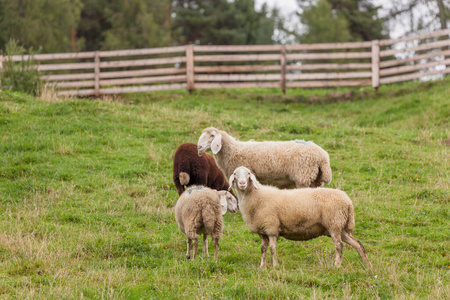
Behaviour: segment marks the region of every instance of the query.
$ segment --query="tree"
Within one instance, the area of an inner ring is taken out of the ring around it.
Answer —
[[[105,38],[105,32],[112,27],[111,26],[104,13],[105,8],[109,5],[110,1],[108,0],[82,0],[83,4],[83,7],[80,14],[80,21],[77,26],[76,35],[79,43],[84,51],[92,51],[99,50],[103,45]]]
[[[265,4],[260,11],[255,11],[255,5],[254,0],[236,0],[232,2],[225,0],[175,0],[173,8],[174,16],[172,27],[174,31],[179,31],[178,36],[178,42],[182,44],[194,43],[205,44],[225,45],[234,44],[268,44],[273,43],[272,36],[274,31],[275,19],[277,15],[277,10],[269,12]]]
[[[395,28],[396,31],[400,31],[407,35],[407,34],[414,33],[418,31],[425,31],[430,32],[439,29],[446,29],[449,27],[450,17],[450,0],[412,0],[407,2],[401,1],[394,2],[391,10],[386,18],[390,23],[392,28]]]
[[[302,12],[298,13],[301,23],[307,25],[310,31],[320,35],[320,27],[327,26],[325,24],[321,24],[310,18],[306,21],[310,24],[305,24],[303,18],[305,13],[310,14],[315,14],[316,18],[320,18],[325,21],[329,21],[341,28],[346,20],[348,31],[350,34],[350,41],[367,41],[386,38],[389,36],[387,30],[384,25],[384,20],[378,16],[378,7],[374,5],[368,0],[322,0],[318,1],[312,0],[297,0]],[[341,41],[347,40],[347,33],[340,34],[336,32],[340,37],[332,40],[342,39]],[[326,19],[317,14],[320,12],[324,13],[327,17]],[[328,1],[329,7],[324,3]],[[315,26],[319,28],[315,29],[313,27]],[[316,7],[315,10],[311,8]]]
[[[110,28],[104,34],[105,39],[101,49],[118,49],[155,47],[168,46],[171,41],[169,22],[168,22],[170,7],[170,0],[154,0],[150,1],[142,0],[113,0],[105,9],[104,14],[105,18],[110,25]]]
[[[441,29],[446,29],[448,28],[447,23],[448,16],[450,11],[448,7],[450,6],[445,7],[444,0],[437,0],[437,4],[439,12],[439,20],[441,25]]]
[[[77,35],[83,45],[85,50],[97,50],[101,49],[105,50],[169,46],[171,43],[170,20],[170,13],[171,5],[170,0],[154,0],[150,1],[144,0],[83,0],[83,8],[81,12],[81,19],[77,28]]]
[[[80,0],[22,0],[16,1],[4,0],[0,0],[0,45],[5,45],[9,39],[13,39],[19,42],[26,48],[42,49],[45,52],[61,52],[70,51],[74,46],[71,39],[72,33],[78,22],[82,4]]]
[[[380,8],[371,3],[370,0],[328,0],[332,7],[332,9],[338,11],[339,14],[346,18],[349,23],[349,28],[353,41],[367,41],[388,38],[389,36],[385,28],[383,19],[378,16],[378,9]]]
[[[319,0],[318,4],[307,8],[299,15],[302,22],[306,27],[306,33],[298,37],[298,40],[303,43],[340,42],[347,42],[351,40],[351,34],[350,34],[348,21],[342,16],[336,14],[332,9],[330,4],[325,0]]]

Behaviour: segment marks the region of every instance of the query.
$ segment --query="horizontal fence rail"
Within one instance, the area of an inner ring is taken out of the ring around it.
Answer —
[[[354,86],[371,86],[377,89],[380,85],[404,81],[430,79],[450,73],[450,29],[396,39],[365,42],[286,45],[243,45],[227,46],[191,45],[171,47],[129,50],[82,52],[76,53],[44,54],[17,56],[0,56],[0,72],[6,62],[15,63],[31,59],[37,63],[36,67],[44,81],[53,86],[59,95],[78,96],[97,96],[107,94],[115,94],[185,89],[191,91],[195,89],[252,88],[279,88],[284,92],[289,88],[308,88]]]

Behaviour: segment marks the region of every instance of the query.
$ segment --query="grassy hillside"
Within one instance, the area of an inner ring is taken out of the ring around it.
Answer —
[[[304,298],[387,299],[450,299],[450,293],[450,154],[450,80],[433,83],[412,83],[381,88],[378,96],[369,90],[354,90],[343,94],[352,97],[335,97],[336,91],[289,91],[286,97],[275,90],[201,91],[190,95],[182,92],[130,95],[106,100],[74,99],[52,102],[6,91],[0,93],[0,299],[181,299],[300,299]],[[173,208],[178,197],[172,181],[172,160],[176,147],[183,142],[196,142],[203,128],[213,125],[242,140],[282,140],[299,139],[312,140],[329,152],[333,173],[331,187],[345,190],[353,201],[356,215],[355,236],[363,242],[373,267],[366,268],[353,248],[345,244],[343,266],[337,270],[333,265],[334,248],[331,239],[324,237],[305,242],[296,242],[280,239],[277,247],[280,267],[259,269],[260,238],[249,232],[239,212],[225,215],[226,232],[220,242],[219,263],[204,258],[200,247],[200,258],[196,262],[185,261],[185,238],[175,223]]]

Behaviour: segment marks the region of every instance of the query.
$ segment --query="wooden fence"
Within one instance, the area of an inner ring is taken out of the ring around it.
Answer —
[[[197,89],[242,88],[279,88],[284,92],[289,88],[334,87],[343,86],[370,86],[377,88],[383,84],[427,78],[450,73],[450,29],[392,40],[380,40],[368,42],[279,45],[217,46],[196,45],[132,50],[104,51],[35,55],[31,58],[38,63],[37,68],[42,75],[42,79],[55,87],[59,95],[76,95],[81,96],[186,89],[190,91]],[[0,57],[0,70],[5,59],[17,62],[31,57],[25,56],[16,56]]]

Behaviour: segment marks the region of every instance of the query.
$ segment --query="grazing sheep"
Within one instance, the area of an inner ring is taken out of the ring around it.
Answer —
[[[195,260],[198,246],[198,239],[197,234],[203,234],[203,244],[205,257],[209,257],[208,248],[207,235],[210,234],[214,244],[215,252],[215,260],[218,261],[218,243],[219,239],[223,233],[223,219],[222,215],[225,214],[227,210],[233,213],[237,211],[238,207],[236,198],[228,191],[218,191],[202,186],[192,186],[179,197],[175,207],[175,217],[179,228],[187,237],[187,251],[186,258],[191,259],[191,246],[193,241],[193,256],[192,260]]]
[[[335,265],[340,267],[342,260],[342,241],[346,242],[357,250],[363,261],[367,266],[369,262],[362,243],[352,236],[355,225],[354,216],[354,209],[351,201],[344,191],[329,188],[281,190],[275,187],[261,185],[247,167],[239,167],[232,174],[229,181],[231,186],[236,188],[240,203],[240,211],[250,231],[260,235],[262,242],[261,249],[262,255],[261,266],[266,265],[266,251],[269,243],[274,266],[278,265],[276,253],[276,242],[278,237],[282,236],[290,240],[309,240],[324,235],[332,237],[335,247]]]
[[[228,190],[229,186],[223,173],[217,166],[213,156],[207,154],[201,157],[198,156],[197,149],[197,145],[193,143],[184,143],[179,146],[176,151],[174,156],[173,171],[173,180],[180,196],[184,191],[186,186],[198,185],[205,186],[218,190]],[[233,196],[235,196],[232,191]]]
[[[210,127],[203,130],[198,142],[198,155],[200,156],[210,149],[213,153],[217,164],[228,178],[238,166],[247,166],[263,184],[273,185],[282,188],[318,187],[325,183],[330,183],[332,177],[329,156],[327,152],[312,142],[306,142],[302,140],[278,142],[269,141],[261,142],[256,142],[252,141],[244,142],[239,141],[226,133],[213,127]]]

